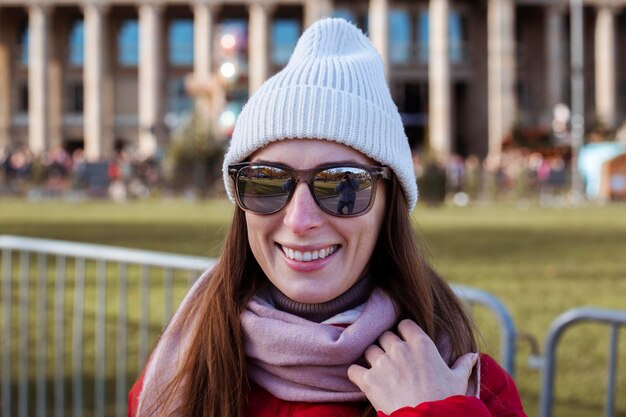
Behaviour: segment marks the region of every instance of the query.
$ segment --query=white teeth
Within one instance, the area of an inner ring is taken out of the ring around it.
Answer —
[[[338,246],[334,245],[333,246],[315,251],[307,251],[303,252],[295,250],[282,246],[282,250],[288,258],[303,262],[307,262],[318,259],[322,259],[333,254],[336,250]]]

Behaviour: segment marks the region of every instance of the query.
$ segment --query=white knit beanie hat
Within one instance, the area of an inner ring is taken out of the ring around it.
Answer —
[[[286,67],[268,80],[253,94],[237,119],[229,148],[225,156],[223,170],[225,185],[229,198],[234,201],[235,188],[233,180],[228,174],[227,165],[243,161],[257,150],[275,141],[286,139],[322,139],[344,144],[391,168],[399,181],[411,210],[416,204],[418,193],[410,149],[397,108],[392,100],[385,78],[383,63],[377,51],[364,34],[355,26],[342,19],[328,18],[314,23],[302,34]]]

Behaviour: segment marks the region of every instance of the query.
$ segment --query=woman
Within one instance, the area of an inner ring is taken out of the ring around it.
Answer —
[[[325,19],[311,26],[300,38],[289,64],[254,94],[240,115],[224,163],[224,181],[229,196],[238,206],[218,264],[196,282],[160,339],[143,374],[130,393],[130,415],[210,416],[214,417],[315,416],[525,416],[514,384],[502,369],[485,354],[479,358],[470,320],[446,283],[421,259],[408,216],[417,201],[417,189],[407,140],[398,112],[387,89],[382,62],[370,42],[358,29],[341,19]],[[342,194],[335,189],[348,171],[359,184],[350,213],[336,210]]]

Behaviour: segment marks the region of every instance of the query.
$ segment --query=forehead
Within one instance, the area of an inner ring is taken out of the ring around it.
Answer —
[[[351,162],[367,164],[374,164],[377,162],[362,153],[348,146],[334,142],[324,140],[302,139],[287,139],[274,142],[255,152],[250,158],[251,162],[260,160],[279,163],[298,168],[305,168],[335,162]]]

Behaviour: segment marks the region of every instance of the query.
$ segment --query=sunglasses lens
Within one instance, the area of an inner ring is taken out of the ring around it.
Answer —
[[[241,169],[237,176],[237,186],[238,196],[243,207],[254,212],[261,213],[271,213],[280,210],[285,204],[288,198],[292,184],[292,180],[287,172],[279,168],[260,165],[251,165]]]
[[[359,214],[367,210],[371,202],[373,181],[371,174],[367,171],[359,168],[351,167],[337,167],[318,172],[315,178],[314,183],[315,195],[320,205],[327,211],[336,215],[341,216],[354,215]]]

